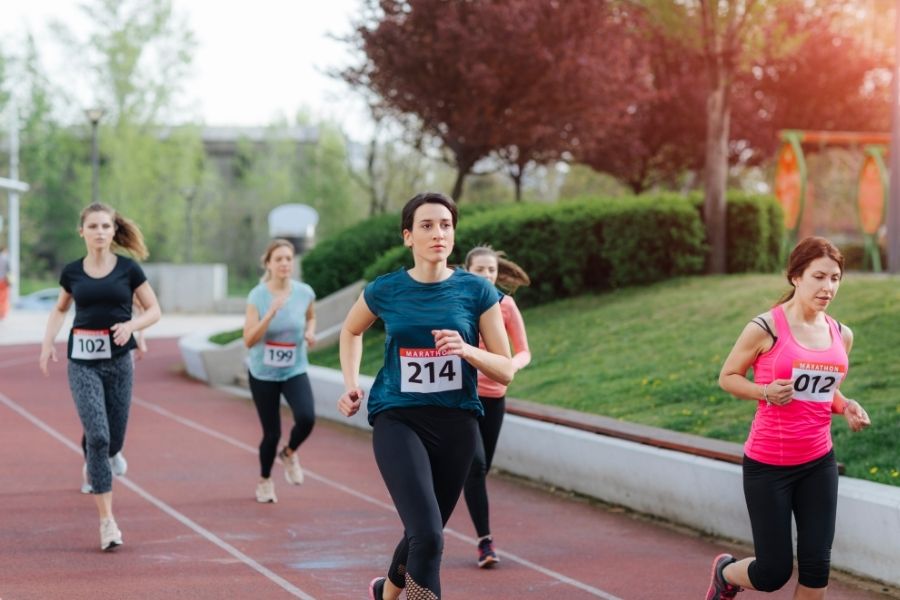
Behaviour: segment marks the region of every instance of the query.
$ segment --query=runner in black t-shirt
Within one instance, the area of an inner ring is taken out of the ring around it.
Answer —
[[[88,472],[100,519],[101,549],[110,550],[122,544],[122,535],[112,513],[112,475],[108,458],[122,449],[131,399],[133,368],[130,351],[137,346],[132,334],[155,323],[161,315],[155,295],[138,263],[127,257],[113,253],[113,249],[124,249],[141,259],[148,255],[141,232],[135,224],[104,204],[94,202],[81,212],[79,234],[85,241],[88,255],[65,266],[60,277],[61,290],[58,302],[49,317],[40,356],[40,369],[47,376],[49,361],[57,361],[54,342],[73,299],[76,310],[67,348],[69,385],[86,435]],[[132,318],[133,296],[144,306],[144,313]]]

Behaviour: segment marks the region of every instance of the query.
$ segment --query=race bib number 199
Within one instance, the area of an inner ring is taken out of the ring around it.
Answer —
[[[797,400],[832,403],[835,391],[845,375],[845,367],[841,365],[803,361],[793,361],[792,378],[794,390],[792,398]]]
[[[461,358],[456,355],[445,355],[434,349],[421,349],[401,348],[399,352],[401,373],[401,392],[442,392],[462,389],[462,381]]]
[[[72,347],[71,358],[83,360],[94,360],[111,358],[111,343],[109,335],[109,330],[98,330],[72,329]]]
[[[297,348],[295,344],[282,343],[276,342],[266,342],[264,346],[264,364],[273,367],[285,368],[295,366],[297,357]]]

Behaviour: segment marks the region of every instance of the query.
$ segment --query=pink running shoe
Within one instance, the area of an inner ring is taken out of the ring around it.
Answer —
[[[723,571],[726,566],[737,561],[732,555],[725,553],[716,556],[713,562],[710,585],[706,595],[706,600],[729,600],[734,599],[738,592],[743,591],[739,586],[728,583],[724,578]]]

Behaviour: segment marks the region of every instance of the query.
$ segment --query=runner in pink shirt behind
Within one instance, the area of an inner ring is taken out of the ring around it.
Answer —
[[[479,421],[479,437],[473,462],[464,489],[465,500],[478,537],[478,567],[491,568],[500,561],[494,549],[489,520],[489,508],[486,484],[486,476],[490,470],[505,412],[505,395],[508,387],[493,380],[478,371],[478,396],[484,407],[484,415]],[[531,284],[528,275],[516,264],[506,259],[503,251],[496,251],[488,246],[477,246],[469,251],[464,264],[467,271],[485,278],[510,294],[514,293],[518,287]],[[511,295],[504,295],[500,301],[500,305],[503,322],[513,349],[512,363],[516,371],[528,365],[531,360],[524,323],[520,312]],[[485,347],[480,339],[480,347]]]
[[[798,583],[793,600],[824,600],[830,573],[830,553],[835,531],[838,475],[831,437],[831,414],[842,414],[853,432],[870,425],[869,417],[859,403],[844,396],[839,388],[848,371],[848,357],[854,337],[850,329],[825,314],[843,278],[844,258],[834,245],[822,237],[809,237],[801,241],[790,254],[786,276],[791,288],[772,309],[748,322],[725,361],[719,379],[721,388],[739,398],[757,402],[757,409],[744,450],[743,470],[744,492],[752,528],[755,556],[738,560],[726,553],[715,557],[706,600],[733,599],[743,588],[768,592],[782,588],[791,578],[793,567],[791,519],[793,514],[797,530]],[[752,382],[746,377],[751,366],[755,375]]]

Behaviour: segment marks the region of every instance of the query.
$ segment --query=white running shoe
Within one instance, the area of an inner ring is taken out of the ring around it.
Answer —
[[[304,475],[298,459],[296,451],[289,456],[286,455],[287,446],[278,454],[284,467],[284,475],[287,482],[293,485],[301,485],[304,480]]]
[[[122,534],[113,518],[101,519],[100,524],[101,549],[104,551],[110,551],[123,544]]]
[[[274,488],[274,482],[270,479],[259,482],[256,488],[256,500],[260,503],[276,503],[277,499]]]
[[[122,452],[121,451],[109,458],[109,462],[112,473],[115,476],[123,476],[126,474],[128,466],[127,462]]]
[[[81,494],[90,494],[94,491],[90,482],[87,469],[87,464],[85,463],[82,471],[83,477],[83,481],[80,490]]]

